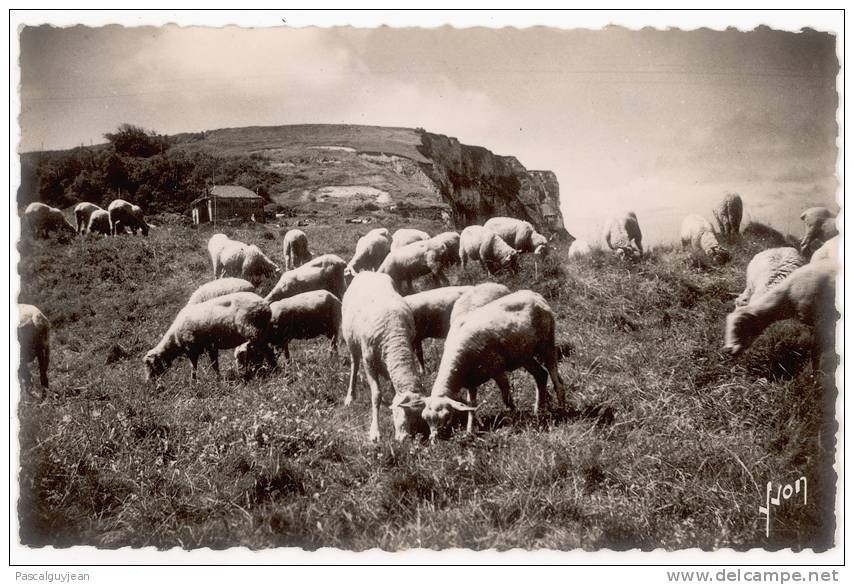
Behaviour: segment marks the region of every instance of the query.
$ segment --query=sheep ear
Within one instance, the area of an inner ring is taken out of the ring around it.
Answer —
[[[471,406],[459,401],[450,398],[446,398],[446,403],[452,408],[458,411],[464,412],[473,411],[477,410],[478,406]]]
[[[425,406],[425,401],[423,397],[410,394],[396,396],[389,408],[392,409],[396,407],[400,407],[409,412],[421,412]]]

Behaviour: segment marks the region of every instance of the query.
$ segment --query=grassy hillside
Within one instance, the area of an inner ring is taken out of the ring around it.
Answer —
[[[608,548],[828,547],[833,533],[832,429],[821,411],[834,394],[809,365],[808,329],[791,321],[776,324],[740,359],[729,359],[720,352],[724,317],[743,284],[744,268],[751,255],[769,244],[751,235],[737,248],[732,265],[705,272],[694,269],[681,251],[662,248],[636,265],[624,265],[602,252],[570,266],[560,256],[536,267],[528,257],[520,274],[499,279],[512,288],[531,288],[543,294],[556,311],[569,409],[536,419],[532,416],[533,382],[525,372],[511,376],[518,412],[506,412],[491,382],[480,391],[482,432],[472,437],[458,431],[449,441],[394,443],[388,409],[382,409],[382,443],[368,444],[369,405],[364,380],[355,406],[342,406],[348,375],[346,349],[330,357],[325,340],[292,343],[292,361],[273,377],[245,382],[234,377],[230,352],[220,353],[225,379],[218,383],[205,367],[196,386],[189,386],[187,361],[176,362],[158,387],[144,383],[140,359],[159,339],[192,290],[211,277],[205,245],[213,231],[163,223],[147,238],[79,239],[69,243],[22,240],[20,301],[38,305],[53,322],[51,379],[53,392],[45,403],[28,394],[20,401],[20,538],[24,544],[181,547],[278,546],[366,548]],[[358,236],[376,225],[355,226],[339,222],[305,227],[314,251],[349,257]],[[809,480],[809,501],[773,509],[770,540],[764,534],[765,481],[791,483],[802,475]],[[267,226],[227,230],[281,260],[281,233]],[[441,343],[428,344],[428,390],[441,354]],[[478,269],[452,272],[452,284],[482,281]],[[435,233],[444,228],[430,221],[398,222],[389,229],[410,225]]]

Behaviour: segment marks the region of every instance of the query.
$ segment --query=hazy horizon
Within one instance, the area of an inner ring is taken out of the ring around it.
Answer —
[[[616,208],[636,210],[648,242],[673,241],[681,217],[693,211],[707,214],[716,198],[731,190],[742,194],[748,217],[768,221],[784,231],[799,231],[797,217],[803,207],[835,203],[837,145],[836,36],[811,30],[795,33],[760,28],[750,32],[699,30],[694,31],[609,28],[601,30],[450,28],[216,28],[167,26],[127,28],[114,25],[102,27],[24,27],[20,34],[21,151],[65,148],[103,141],[103,134],[126,122],[166,134],[234,127],[322,123],[420,127],[517,158],[530,170],[554,170],[560,183],[562,208],[570,233],[594,240],[605,217]]]

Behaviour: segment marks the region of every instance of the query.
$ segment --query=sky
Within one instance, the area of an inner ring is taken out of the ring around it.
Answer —
[[[837,188],[837,36],[808,29],[798,33],[761,28],[749,32],[701,30],[510,28],[237,28],[173,27],[24,27],[20,33],[20,151],[65,148],[104,141],[103,134],[126,122],[167,134],[236,126],[311,123],[341,123],[420,127],[516,157],[529,169],[550,169],[557,174],[566,226],[576,236],[595,239],[607,216],[619,210],[635,210],[649,243],[675,240],[680,221],[688,212],[707,215],[716,200],[729,190],[742,194],[748,218],[769,222],[781,230],[799,234],[799,211],[813,205],[834,205]]]

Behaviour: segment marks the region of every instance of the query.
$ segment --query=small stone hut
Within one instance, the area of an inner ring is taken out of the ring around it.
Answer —
[[[264,223],[264,199],[252,191],[241,186],[229,185],[218,185],[210,188],[207,194],[194,200],[190,205],[191,212],[194,224],[240,219]]]

